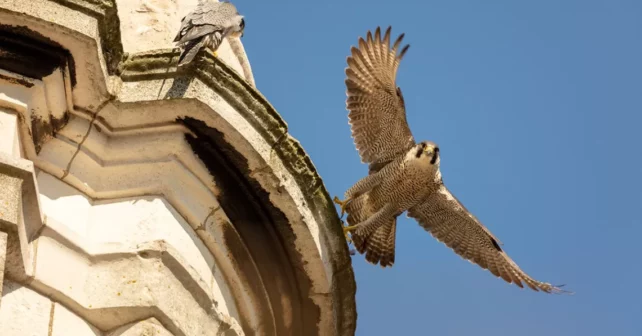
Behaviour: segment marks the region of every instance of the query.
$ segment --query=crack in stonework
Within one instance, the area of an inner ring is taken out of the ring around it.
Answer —
[[[222,208],[221,207],[220,205],[216,207],[210,207],[210,211],[203,221],[199,226],[194,229],[196,231],[205,229],[205,226],[209,218],[213,216],[215,212]]]
[[[55,311],[55,303],[52,299],[51,304],[48,328],[48,336],[52,336],[53,332],[54,315]]]
[[[110,98],[99,105],[95,113],[94,112],[92,118],[90,121],[89,126],[86,133],[80,142],[79,142],[76,150],[72,156],[66,167],[63,171],[63,175],[61,176],[60,180],[64,180],[69,173],[72,164],[75,158],[80,151],[84,142],[85,142],[89,135],[93,127],[95,121],[99,114],[102,110],[111,100]]]

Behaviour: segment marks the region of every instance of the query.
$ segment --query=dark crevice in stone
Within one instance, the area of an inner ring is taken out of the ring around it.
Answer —
[[[42,146],[49,138],[49,136],[53,133],[51,125],[48,121],[43,120],[42,116],[36,116],[32,110],[31,118],[31,122],[32,138],[34,145],[36,153],[39,154]]]
[[[220,192],[217,198],[221,206],[232,222],[256,263],[267,291],[277,324],[275,329],[278,335],[318,335],[318,323],[320,319],[320,308],[310,299],[312,288],[311,282],[305,273],[303,257],[295,248],[293,231],[285,215],[269,201],[269,195],[256,180],[251,177],[247,159],[225,140],[223,133],[207,126],[204,122],[190,117],[177,120],[194,133],[196,137],[186,134],[186,140],[214,177]],[[226,235],[226,241],[232,251],[236,248],[242,249],[241,242],[235,244],[233,235]],[[236,262],[245,263],[241,260]]]
[[[55,136],[55,134],[67,124],[69,117],[69,113],[65,113],[62,118],[58,119],[50,115],[47,121],[40,116],[37,116],[32,110],[31,119],[31,134],[35,149],[37,155],[39,154],[42,147],[48,140]]]
[[[0,67],[23,76],[40,80],[59,69],[64,72],[68,69],[72,86],[76,86],[76,77],[74,60],[70,52],[54,41],[24,26],[12,26],[0,24]],[[36,153],[40,152],[42,145],[52,137],[63,127],[67,124],[70,115],[66,113],[60,118],[56,118],[50,115],[44,118],[31,110],[31,134]],[[30,88],[34,85],[29,82],[21,79],[6,78],[3,75],[1,79]]]
[[[46,37],[24,26],[13,26],[0,24],[0,66],[4,69],[17,73],[30,78],[41,79],[51,74],[55,70],[59,68],[64,71],[65,67],[68,65],[72,87],[76,85],[75,63],[73,58],[69,51],[63,48],[57,43]]]
[[[0,80],[1,80],[17,85],[25,86],[25,87],[29,88],[33,87],[34,84],[33,84],[26,80],[7,76],[0,74]],[[1,54],[2,52],[0,48],[0,57],[2,57]]]

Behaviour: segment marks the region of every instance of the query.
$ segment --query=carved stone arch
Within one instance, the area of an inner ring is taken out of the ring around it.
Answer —
[[[351,335],[355,330],[354,279],[347,249],[336,211],[311,161],[297,141],[288,135],[285,122],[255,87],[247,58],[238,39],[224,43],[217,58],[203,51],[188,68],[176,69],[177,52],[169,42],[181,18],[196,2],[151,1],[35,0],[0,2],[0,190],[0,274],[5,274],[0,309],[0,334],[30,333],[48,335],[74,330],[80,335],[137,335],[145,331],[171,335]],[[20,316],[18,306],[26,304],[33,308],[32,316]],[[131,14],[137,5],[147,8],[139,16]],[[141,30],[146,24],[157,24],[163,29]],[[155,44],[134,42],[156,38]]]

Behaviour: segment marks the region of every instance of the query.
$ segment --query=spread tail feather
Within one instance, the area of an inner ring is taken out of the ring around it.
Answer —
[[[394,264],[395,258],[395,245],[396,223],[396,219],[394,217],[380,226],[372,233],[368,236],[362,236],[352,233],[352,239],[355,247],[359,253],[364,254],[365,252],[365,259],[372,264],[379,264],[383,267],[390,267]]]
[[[392,217],[378,227],[372,233],[359,235],[355,230],[351,232],[352,241],[355,247],[360,254],[365,254],[365,260],[373,264],[380,264],[383,268],[394,265],[395,254],[396,217]],[[348,225],[355,225],[363,222],[376,213],[370,207],[368,203],[368,194],[366,193],[351,201],[346,207]]]

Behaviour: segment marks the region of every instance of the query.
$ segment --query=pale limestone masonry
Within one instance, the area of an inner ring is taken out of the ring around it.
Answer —
[[[205,50],[186,68],[176,69],[178,53],[171,42],[183,16],[196,5],[197,0],[0,0],[0,321],[0,336],[266,335],[353,335],[356,326],[355,283],[347,247],[336,211],[312,163],[297,141],[287,134],[287,125],[256,88],[247,57],[239,39],[225,41],[216,58]]]

